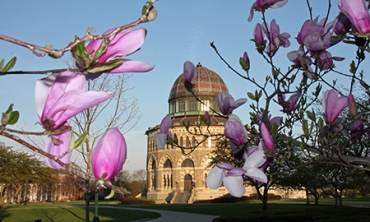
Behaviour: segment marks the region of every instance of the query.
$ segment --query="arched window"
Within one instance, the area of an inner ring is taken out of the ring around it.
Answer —
[[[194,135],[192,138],[192,147],[195,147],[195,143],[196,141]]]
[[[194,100],[189,100],[189,111],[197,111],[197,101],[193,99]]]
[[[183,100],[184,101],[179,101],[179,112],[184,112],[185,110],[185,101]]]
[[[189,148],[190,146],[190,141],[188,135],[186,138],[186,147]]]
[[[194,164],[192,160],[190,159],[185,159],[182,163],[181,167],[194,167]]]
[[[175,113],[176,111],[176,102],[171,102],[171,109],[170,107],[171,111],[170,109],[171,113]]]
[[[156,169],[156,162],[153,157],[152,162],[152,167],[151,165],[153,171],[154,170]]]
[[[183,137],[180,137],[180,145],[182,148],[183,144]]]
[[[208,100],[202,100],[201,109],[201,111],[209,111],[210,101]]]
[[[170,160],[168,158],[163,165],[163,168],[172,168],[172,164]]]

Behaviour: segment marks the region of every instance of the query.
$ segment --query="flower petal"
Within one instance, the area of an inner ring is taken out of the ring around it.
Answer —
[[[171,126],[172,122],[171,117],[170,115],[166,115],[162,120],[160,126],[160,132],[166,134],[168,134],[168,132]]]
[[[166,143],[167,139],[167,134],[163,133],[157,132],[155,135],[154,139],[156,144],[159,149],[163,149]]]
[[[146,29],[142,28],[137,29],[122,35],[119,39],[115,39],[115,42],[110,42],[108,47],[105,53],[100,57],[98,61],[102,63],[107,61],[109,59],[115,57],[124,57],[129,55],[138,50],[143,44],[145,40],[146,34]]]
[[[264,144],[267,150],[273,150],[275,149],[274,142],[274,141],[271,135],[264,122],[262,122],[260,126],[260,131],[262,138]]]
[[[138,72],[146,72],[150,71],[155,67],[146,63],[141,61],[131,60],[124,60],[122,64],[115,68],[106,72],[107,73],[119,73]]]
[[[45,146],[46,148],[46,152],[52,155],[57,157],[60,156],[69,150],[70,147],[71,131],[65,131],[64,133],[57,135],[53,135],[53,137],[61,141],[61,144],[57,145],[54,144],[51,137],[50,135],[46,140]],[[64,167],[60,165],[52,159],[46,157],[46,161],[49,167],[50,167],[57,170],[65,170],[65,168]],[[68,164],[71,156],[71,152],[70,152],[63,156],[65,157],[60,158],[60,161],[66,164]]]
[[[39,118],[41,118],[45,105],[47,98],[54,82],[57,77],[57,74],[55,73],[51,75],[50,75],[47,77],[37,81],[36,83],[35,92],[36,110],[37,115],[38,113]]]
[[[54,124],[54,128],[58,128],[65,123],[68,119],[89,108],[105,101],[113,96],[113,93],[101,91],[89,91],[85,92],[79,91],[73,90],[75,91],[69,91],[64,94],[50,109],[44,116],[55,121]]]
[[[263,183],[267,183],[267,177],[263,171],[255,167],[252,168],[248,168],[247,172],[244,174],[251,178],[258,181]]]
[[[254,167],[258,167],[262,165],[266,161],[266,157],[263,150],[258,150],[249,155],[243,167],[247,172],[249,168]]]
[[[223,181],[224,185],[230,194],[235,197],[240,197],[244,195],[245,194],[245,190],[243,178],[242,176],[227,176],[223,178]]]
[[[219,188],[222,184],[222,180],[224,175],[224,170],[216,166],[209,172],[209,173],[206,179],[206,182],[207,186],[211,189],[215,189]]]
[[[241,176],[245,174],[247,172],[242,168],[234,168],[232,169],[228,171],[227,171],[225,175],[228,176]]]
[[[189,82],[189,83],[193,83],[196,76],[196,72],[195,65],[191,62],[190,61],[186,61],[184,64],[184,72],[183,70],[185,80]]]
[[[94,146],[90,157],[92,166],[92,170],[96,179],[103,179],[109,181],[113,179],[116,175],[122,168],[125,161],[126,160],[127,150],[126,142],[122,134],[118,128],[112,128],[102,135]]]

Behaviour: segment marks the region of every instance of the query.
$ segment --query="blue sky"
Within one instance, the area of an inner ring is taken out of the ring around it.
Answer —
[[[248,22],[249,10],[253,1],[237,0],[230,1],[212,0],[189,0],[185,1],[169,0],[159,0],[155,5],[158,11],[157,20],[138,26],[146,28],[148,32],[146,40],[141,50],[128,58],[145,61],[155,66],[154,70],[148,73],[134,74],[128,83],[136,88],[129,94],[138,98],[142,119],[136,127],[125,135],[128,146],[128,162],[123,168],[129,170],[144,169],[146,162],[146,141],[145,130],[160,123],[161,119],[168,113],[168,98],[170,89],[173,83],[182,72],[183,64],[186,59],[195,63],[201,62],[203,66],[215,71],[223,78],[234,98],[247,97],[247,92],[256,89],[250,83],[243,81],[222,63],[209,44],[214,41],[219,50],[227,61],[238,70],[241,71],[238,61],[244,50],[248,52],[251,62],[250,74],[262,83],[266,75],[270,73],[269,68],[259,54],[255,52],[254,43],[249,40],[253,37],[253,29],[256,23],[261,21],[261,14],[256,12],[252,22]],[[91,27],[95,30],[95,34],[99,34],[111,28],[132,22],[140,16],[141,9],[145,1],[134,0],[86,1],[32,1],[32,4],[26,4],[22,1],[0,1],[1,14],[0,33],[17,38],[24,41],[40,45],[52,44],[54,48],[63,48],[73,39],[74,35],[83,36],[87,28]],[[35,124],[38,120],[34,108],[34,85],[36,80],[43,77],[40,75],[13,75],[0,78],[0,88],[1,98],[0,109],[3,113],[10,103],[15,103],[15,109],[21,111],[20,125],[30,129],[38,129]],[[294,38],[305,20],[309,18],[309,12],[305,1],[291,0],[284,7],[277,9],[269,9],[267,13],[268,21],[275,18],[280,27],[281,32],[287,32],[291,34],[291,48],[280,50],[274,59],[282,70],[287,70],[290,64],[286,56],[289,51],[296,50],[298,46]],[[68,54],[61,59],[54,60],[47,57],[43,58],[36,57],[27,49],[0,40],[0,58],[7,60],[16,55],[18,59],[17,63],[13,70],[39,70],[61,68],[65,67],[70,58]],[[311,1],[314,17],[319,16],[323,18],[327,10],[327,1]],[[249,123],[249,102],[235,112],[245,123]],[[332,47],[331,53],[335,56],[343,56],[354,54],[354,50]],[[331,21],[338,13],[337,1],[332,1]],[[347,71],[349,62],[345,61],[337,65]],[[338,78],[333,75],[329,78]]]

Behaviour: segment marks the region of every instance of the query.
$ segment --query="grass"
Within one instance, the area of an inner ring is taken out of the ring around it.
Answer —
[[[228,214],[232,214],[237,212],[246,211],[258,211],[262,210],[262,206],[261,201],[253,200],[249,201],[234,203],[225,203],[203,204],[190,204],[192,205],[179,204],[165,205],[167,204],[145,205],[123,205],[129,207],[164,210],[194,213],[214,215]],[[285,199],[278,201],[268,201],[268,209],[271,210],[294,209],[301,208],[308,208],[312,209],[314,203],[314,199],[310,199],[311,205],[307,206],[305,199]],[[343,198],[343,205],[356,206],[361,206],[370,207],[370,198]],[[319,206],[314,207],[323,207],[332,206],[335,204],[335,200],[331,198],[320,198],[319,201]]]
[[[72,222],[85,221],[85,213],[84,204],[81,200],[81,202],[61,203],[56,204],[46,203],[28,203],[27,206],[21,205],[10,205],[4,210],[0,210],[0,221],[2,218],[2,222],[12,222],[16,221],[29,222],[33,222],[38,219],[42,219],[43,222],[47,222],[70,221]],[[157,213],[138,210],[128,210],[117,208],[117,205],[111,206],[115,208],[99,208],[99,217],[100,221],[114,222],[115,221],[119,222],[124,221],[131,221],[143,219],[148,218],[157,218],[161,216]],[[94,209],[90,207],[90,220],[92,220],[94,216]],[[107,203],[102,203],[103,207],[107,207]]]
[[[267,214],[279,211],[283,212],[287,211],[292,212],[299,212],[296,214],[302,214],[307,212],[325,210],[334,205],[334,199],[328,198],[323,198],[319,200],[319,206],[313,206],[314,200],[311,198],[311,205],[308,206],[305,199],[284,199],[280,201],[270,201],[268,205],[269,211],[261,211],[262,205],[260,201],[248,201],[236,203],[194,204],[187,205],[181,204],[164,204],[126,205],[118,204],[114,205],[109,202],[100,202],[99,205],[103,207],[99,208],[99,217],[101,221],[130,221],[148,218],[157,218],[161,215],[151,212],[128,210],[122,209],[123,207],[164,210],[214,215],[237,215],[250,214],[253,212],[260,212],[260,214]],[[51,204],[53,203],[28,203],[27,206],[19,205],[10,205],[4,210],[0,210],[0,218],[5,222],[19,221],[32,222],[37,219],[42,219],[43,222],[64,221],[84,221],[85,216],[84,205],[84,201],[74,201],[74,202]],[[370,198],[346,198],[342,200],[344,205],[353,205],[370,207]],[[90,210],[90,219],[92,220],[94,211],[92,207]],[[104,207],[111,207],[113,208],[102,208]]]

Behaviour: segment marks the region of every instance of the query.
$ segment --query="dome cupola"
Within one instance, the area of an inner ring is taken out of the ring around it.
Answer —
[[[193,89],[194,94],[204,103],[200,103],[191,93],[186,90],[184,83],[185,79],[182,73],[175,81],[171,89],[168,101],[169,103],[169,113],[173,116],[178,116],[197,115],[204,114],[205,110],[211,112],[210,108],[218,110],[216,102],[216,97],[218,93],[224,92],[228,93],[227,87],[222,78],[215,72],[210,69],[203,67],[199,62],[196,67],[196,77],[194,81],[195,86]]]

